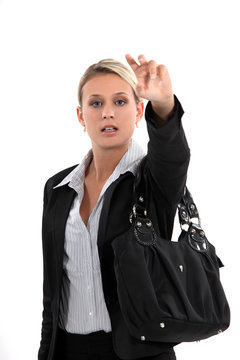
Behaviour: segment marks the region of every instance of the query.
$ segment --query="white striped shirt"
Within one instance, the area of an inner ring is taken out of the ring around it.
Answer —
[[[97,245],[97,239],[99,220],[103,204],[105,191],[110,185],[114,181],[123,173],[130,171],[135,174],[137,166],[144,154],[140,146],[133,139],[128,149],[103,187],[96,204],[88,220],[87,228],[82,220],[79,210],[84,193],[84,188],[85,172],[92,159],[92,150],[90,150],[81,163],[66,177],[56,187],[67,184],[76,191],[76,195],[69,213],[65,230],[64,258],[63,263],[63,280],[61,294],[59,322],[59,327],[70,333],[86,334],[97,331],[103,330],[107,332],[111,331],[111,327],[110,320],[104,298],[101,275],[100,264]]]

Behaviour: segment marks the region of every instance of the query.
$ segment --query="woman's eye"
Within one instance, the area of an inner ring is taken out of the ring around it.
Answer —
[[[122,100],[118,100],[114,103],[116,103],[116,105],[123,106],[126,102],[127,101],[120,99]]]
[[[99,101],[96,101],[90,104],[94,107],[99,107],[103,104]]]

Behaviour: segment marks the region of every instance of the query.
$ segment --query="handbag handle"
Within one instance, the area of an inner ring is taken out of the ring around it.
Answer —
[[[147,217],[147,213],[146,204],[147,204],[146,197],[146,181],[143,179],[146,175],[146,166],[147,156],[144,156],[139,165],[136,173],[133,190],[134,191],[135,203],[133,207],[133,211],[132,215],[135,219],[138,216],[143,217]],[[179,222],[182,229],[185,224],[189,226],[194,222],[191,220],[196,219],[197,221],[197,225],[201,228],[201,222],[198,210],[196,205],[190,192],[185,185],[183,194],[178,204],[178,214]]]
[[[178,204],[178,217],[181,229],[188,233],[188,237],[189,245],[195,250],[199,252],[205,252],[208,250],[209,244],[204,231],[201,226],[200,216],[196,205],[191,194],[186,185],[185,185],[184,189],[183,194]],[[154,232],[151,220],[147,218],[147,211],[146,207],[147,203],[146,192],[147,183],[144,178],[146,175],[146,166],[147,157],[145,156],[141,161],[138,167],[136,174],[133,188],[135,201],[132,211],[129,217],[130,223],[136,222],[138,228],[138,218],[140,217],[142,221],[145,217],[146,226]],[[219,268],[224,266],[220,259],[217,257]],[[187,229],[183,229],[183,225],[187,225]],[[193,219],[197,219],[197,225],[196,223]],[[149,241],[147,245],[152,245]],[[153,241],[154,243],[156,239],[154,237]]]

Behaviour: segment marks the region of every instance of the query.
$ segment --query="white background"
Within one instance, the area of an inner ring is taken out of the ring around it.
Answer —
[[[239,35],[240,31],[238,1],[204,0],[179,0],[101,1],[1,0],[0,5],[0,115],[1,176],[0,197],[1,202],[0,293],[0,360],[36,360],[40,338],[42,294],[41,220],[43,187],[47,178],[66,167],[79,163],[90,145],[76,118],[77,88],[80,77],[87,66],[103,58],[112,57],[125,63],[124,55],[128,52],[136,57],[143,52],[148,59],[153,59],[168,66],[175,91],[185,110],[183,121],[192,155],[188,176],[188,185],[197,203],[208,238],[216,246],[218,254],[226,265],[221,271],[221,276],[232,310],[232,326],[224,333],[199,343],[183,344],[176,347],[178,360],[190,360],[238,358],[239,326],[240,317],[239,304],[239,187],[239,86],[240,76]],[[134,136],[144,148],[147,143],[147,135],[143,119]]]

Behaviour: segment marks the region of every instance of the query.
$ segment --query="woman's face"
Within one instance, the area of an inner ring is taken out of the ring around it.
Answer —
[[[82,93],[82,106],[77,108],[77,113],[80,123],[85,126],[94,148],[98,147],[102,149],[110,149],[122,147],[128,147],[136,124],[142,118],[144,105],[143,102],[136,103],[133,91],[130,85],[118,75],[112,74],[98,74],[92,78],[84,85]]]

